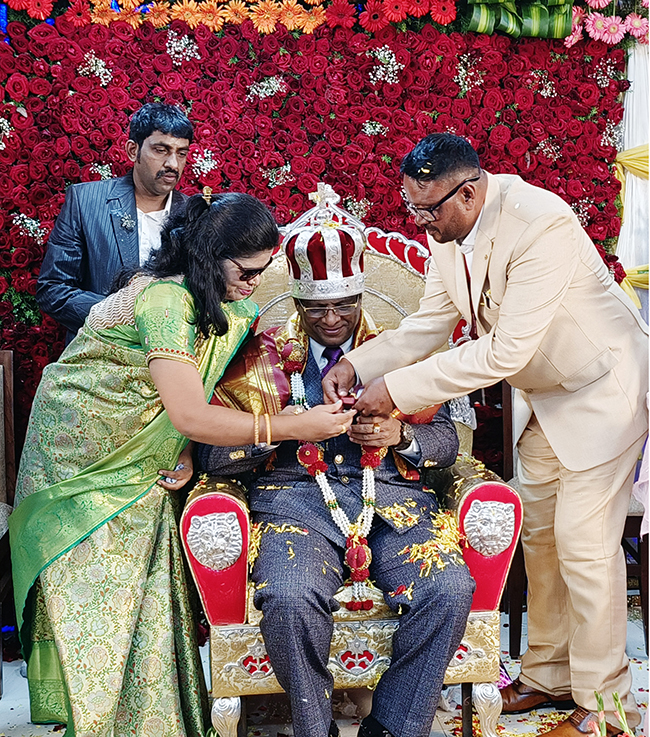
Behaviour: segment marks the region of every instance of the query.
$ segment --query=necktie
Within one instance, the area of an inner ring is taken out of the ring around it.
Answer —
[[[321,377],[325,377],[329,370],[336,364],[343,354],[342,349],[338,346],[326,346],[323,352],[323,356],[328,362],[321,372]]]

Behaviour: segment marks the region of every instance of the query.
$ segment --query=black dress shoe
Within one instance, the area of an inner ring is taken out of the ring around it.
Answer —
[[[340,734],[339,729],[335,721],[333,720],[332,720],[330,725],[329,732],[329,737],[340,737]]]
[[[379,722],[371,715],[369,715],[362,720],[358,734],[358,737],[393,737],[393,735]]]

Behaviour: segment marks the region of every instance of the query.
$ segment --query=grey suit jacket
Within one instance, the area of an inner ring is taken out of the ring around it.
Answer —
[[[278,447],[272,470],[264,470],[250,486],[249,499],[251,511],[268,513],[309,526],[342,547],[346,541],[333,521],[315,481],[297,460],[298,441],[285,441]],[[401,522],[399,507],[421,517],[420,508],[435,509],[437,504],[435,493],[422,491],[422,481],[408,480],[401,476],[389,451],[375,474],[376,512],[401,535],[411,525]],[[350,519],[355,519],[361,511],[363,474],[361,463],[361,447],[344,434],[321,443],[324,449],[324,459],[329,467],[327,478],[340,504]],[[447,408],[442,406],[429,424],[412,425],[421,451],[419,466],[450,466],[455,462],[458,449],[458,437]],[[198,445],[198,463],[200,470],[219,475],[228,476],[245,471],[263,463],[271,453],[260,454],[251,446],[239,448]],[[312,406],[323,402],[320,371],[310,350],[303,376],[308,403]],[[410,500],[416,504],[404,506],[404,502]]]
[[[136,267],[139,261],[138,227],[133,177],[130,173],[121,178],[76,184],[68,188],[65,201],[48,241],[48,247],[39,275],[36,298],[43,311],[67,327],[69,341],[82,325],[92,306],[109,294],[114,278],[123,267]],[[187,196],[174,190],[171,207],[172,215],[184,208]]]

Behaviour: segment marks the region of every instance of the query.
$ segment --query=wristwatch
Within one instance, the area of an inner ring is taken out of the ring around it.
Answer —
[[[402,421],[400,429],[400,442],[393,447],[397,451],[402,451],[407,449],[411,444],[415,436],[413,428],[410,424]]]

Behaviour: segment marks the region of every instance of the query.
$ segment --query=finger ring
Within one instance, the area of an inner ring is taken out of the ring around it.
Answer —
[[[378,434],[380,431],[380,426],[378,423],[374,423],[373,426],[372,430],[373,434]]]
[[[293,411],[294,414],[296,415],[300,414],[304,412],[304,407],[301,405],[296,405]]]
[[[341,427],[339,435],[340,434],[344,434],[346,431],[346,426],[341,424],[340,429]]]

